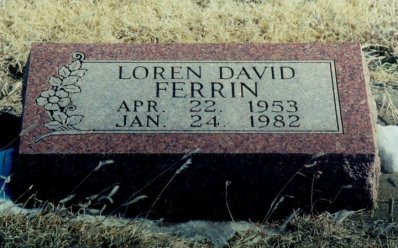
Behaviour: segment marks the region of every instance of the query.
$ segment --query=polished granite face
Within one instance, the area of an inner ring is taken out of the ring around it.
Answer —
[[[28,130],[22,138],[20,152],[28,154],[43,153],[60,154],[97,153],[181,153],[194,148],[200,148],[202,153],[319,153],[363,153],[374,152],[375,147],[360,48],[358,44],[220,44],[197,45],[179,44],[149,45],[123,45],[36,44],[31,52],[24,107],[23,128]]]
[[[74,198],[76,202],[115,184],[120,185],[120,191],[115,195],[113,208],[125,203],[133,193],[144,187],[140,193],[149,197],[127,211],[131,216],[142,215],[152,208],[150,217],[173,220],[204,219],[224,220],[230,217],[225,205],[225,183],[229,180],[228,203],[237,219],[261,220],[281,189],[286,188],[282,195],[291,196],[278,207],[278,215],[289,214],[293,208],[307,209],[313,199],[319,199],[315,208],[321,210],[356,209],[372,207],[377,196],[377,181],[379,173],[379,161],[374,140],[374,108],[369,96],[366,72],[359,44],[344,43],[338,44],[122,44],[43,44],[32,46],[24,90],[23,134],[20,141],[18,164],[13,167],[11,186],[16,197],[33,184],[41,198],[52,201],[58,201],[69,194],[89,172],[95,170],[95,175],[86,180]],[[97,170],[98,163],[104,160],[114,163]],[[156,199],[167,183],[168,186],[160,199]],[[286,183],[293,175],[295,179],[286,187]],[[319,180],[313,181],[315,175],[321,175]],[[183,155],[194,150],[193,155]],[[311,190],[314,198],[310,200]]]
[[[37,138],[38,142],[52,135],[76,135],[97,133],[101,134],[182,133],[342,133],[341,117],[334,65],[333,61],[267,61],[248,62],[232,61],[195,61],[191,62],[147,61],[86,60],[83,53],[81,59],[71,63],[79,65],[73,71],[64,66],[59,69],[65,77],[50,77],[48,86],[35,101],[51,116],[58,117],[45,125],[51,133]],[[57,80],[59,85],[52,85]]]

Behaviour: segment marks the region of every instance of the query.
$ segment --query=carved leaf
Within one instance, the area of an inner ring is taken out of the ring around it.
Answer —
[[[54,112],[53,116],[54,120],[55,120],[61,123],[65,123],[67,119],[67,115],[65,113],[58,111],[56,112]]]
[[[71,75],[81,77],[85,76],[84,75],[87,70],[83,69],[78,69],[80,70],[75,70],[71,72]]]
[[[58,70],[58,74],[63,77],[64,77],[64,78],[69,76],[70,74],[70,73],[69,69],[64,66],[62,67]]]
[[[54,121],[44,124],[48,129],[55,130],[59,129],[62,125],[60,122],[56,121]]]
[[[52,86],[58,87],[62,84],[62,80],[58,78],[52,76],[52,77],[49,78],[49,84]]]
[[[74,85],[68,85],[62,88],[67,92],[72,93],[77,93],[81,92],[81,90],[78,86]]]
[[[71,116],[67,118],[66,124],[69,125],[73,126],[81,122],[83,118],[83,116],[79,115],[73,115],[75,116]]]
[[[78,80],[79,78],[76,76],[70,76],[66,78],[63,81],[62,86],[70,85],[75,84]]]
[[[81,65],[82,64],[80,60],[77,60],[72,63],[68,65],[68,68],[72,71],[80,69]]]

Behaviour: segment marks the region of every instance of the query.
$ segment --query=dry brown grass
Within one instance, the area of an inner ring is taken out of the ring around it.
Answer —
[[[27,215],[6,212],[0,212],[0,247],[7,247],[133,247],[214,247],[209,240],[195,240],[168,233],[154,231],[149,228],[148,221],[132,221],[128,222],[122,219],[108,217],[104,222],[104,217],[80,216],[69,213],[61,215],[57,212],[52,211],[44,213]],[[238,232],[229,242],[230,247],[334,247],[370,248],[379,247],[398,247],[398,227],[396,223],[378,221],[370,222],[361,221],[363,213],[357,213],[341,223],[336,223],[331,215],[325,214],[317,216],[301,216],[293,218],[285,230],[278,230],[278,225],[273,225],[273,230],[268,226],[261,225],[243,232]]]
[[[56,213],[37,214],[29,216],[21,214],[8,213],[0,213],[0,247],[55,247],[59,248],[66,247],[186,247],[187,243],[183,239],[160,233],[154,233],[144,228],[140,222],[133,222],[127,225],[122,224],[118,219],[114,219],[103,224],[96,219],[92,219],[88,216],[84,218],[79,218],[75,215],[61,216]]]
[[[1,0],[0,8],[0,109],[8,106],[14,108],[16,113],[21,113],[20,95],[21,77],[15,76],[25,63],[32,42],[82,42],[86,43],[105,42],[167,42],[205,43],[234,42],[320,42],[355,41],[364,44],[380,44],[398,51],[398,0],[392,0],[299,0],[295,1],[285,0],[169,0],[162,1],[150,0],[135,1],[117,0]],[[398,76],[390,71],[380,68],[371,72],[373,80],[390,81],[397,85]]]

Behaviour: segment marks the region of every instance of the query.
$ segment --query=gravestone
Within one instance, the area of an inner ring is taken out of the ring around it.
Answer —
[[[341,44],[112,44],[44,44],[33,44],[30,55],[24,92],[23,133],[20,141],[18,162],[14,167],[11,187],[15,198],[25,192],[31,185],[36,197],[56,202],[72,194],[71,204],[96,194],[108,194],[117,185],[118,189],[104,211],[121,210],[130,215],[138,215],[171,220],[202,219],[224,220],[229,218],[259,220],[290,213],[294,207],[308,211],[371,208],[375,200],[379,165],[374,138],[374,118],[360,45],[347,43]],[[19,201],[26,200],[29,194],[25,194]]]

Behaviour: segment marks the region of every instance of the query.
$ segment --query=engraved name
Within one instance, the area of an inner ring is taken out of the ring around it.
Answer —
[[[118,80],[132,80],[144,83],[149,82],[154,82],[154,95],[155,99],[162,98],[218,99],[229,98],[244,98],[246,97],[257,98],[259,94],[259,83],[274,80],[289,80],[294,79],[296,75],[296,70],[290,66],[219,66],[206,69],[200,65],[184,66],[147,66],[146,65],[118,65]],[[159,113],[159,102],[153,100],[145,101],[136,99],[131,102],[123,99],[117,109],[118,114],[123,113],[115,125],[116,128],[140,128],[161,127],[164,110]],[[214,100],[206,100],[203,102],[192,100],[190,110],[192,122],[189,128],[198,128],[208,125],[215,128],[220,126],[219,117],[217,114],[209,116],[207,113],[217,112],[218,103]],[[285,127],[284,119],[294,119],[290,127],[299,127],[299,116],[295,115],[286,117],[279,115],[270,117],[263,114],[259,116],[255,115],[250,115],[250,127],[255,128],[263,128],[273,121],[269,119],[274,117],[274,127]],[[202,75],[211,75],[212,81],[203,81]],[[253,102],[250,100],[250,113],[253,113]],[[205,105],[203,110],[198,106]],[[265,101],[260,99],[260,105]],[[225,123],[222,127],[226,127]]]
[[[328,132],[341,134],[342,128],[338,89],[333,61],[183,61],[133,61],[87,60],[83,53],[77,52],[73,54],[73,61],[59,68],[57,74],[48,79],[49,88],[43,91],[37,99],[37,104],[47,112],[50,121],[44,125],[51,131],[37,138],[35,142],[59,133],[104,132],[127,133],[168,133],[172,132],[195,133],[224,133],[228,132],[247,133],[300,133],[304,132],[319,133]]]

